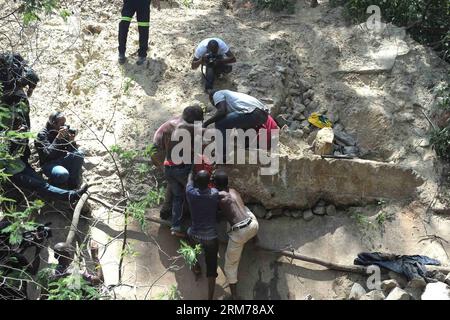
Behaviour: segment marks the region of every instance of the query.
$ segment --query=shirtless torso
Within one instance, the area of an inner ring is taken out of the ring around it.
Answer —
[[[172,136],[178,135],[180,130],[186,130],[190,133],[191,143],[191,152],[190,157],[192,158],[194,148],[194,124],[188,123],[181,118],[175,119],[170,122],[170,126],[167,132],[166,145],[166,160],[172,160],[172,149],[180,142],[171,139]],[[192,163],[192,159],[190,161],[189,163]]]
[[[234,189],[230,188],[227,190],[223,190],[219,192],[220,199],[219,204],[221,210],[227,220],[230,224],[232,226],[250,217],[249,216],[246,211],[245,205],[239,193]]]

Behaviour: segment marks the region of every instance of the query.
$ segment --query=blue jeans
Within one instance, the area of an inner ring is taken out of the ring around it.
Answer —
[[[36,191],[38,195],[44,198],[48,198],[56,200],[60,200],[65,201],[78,199],[79,197],[76,192],[63,189],[54,186],[48,183],[41,177],[28,165],[27,165],[23,171],[14,175],[10,178],[13,183],[18,187],[32,191]]]
[[[74,189],[79,187],[81,183],[82,179],[81,172],[82,174],[82,166],[84,162],[84,155],[80,150],[75,152],[68,152],[64,158],[54,160],[47,163],[42,166],[43,171],[45,175],[49,178],[49,182],[55,185],[60,186],[65,183],[68,183],[69,187]]]
[[[267,121],[267,115],[264,117],[265,113],[257,111],[253,111],[252,113],[243,113],[233,112],[226,114],[226,116],[215,123],[215,128],[220,131],[222,135],[224,140],[223,145],[223,154],[225,157],[226,151],[226,147],[227,143],[226,138],[226,130],[236,128],[245,130],[259,127]]]
[[[172,230],[177,231],[181,231],[181,224],[183,211],[183,207],[185,196],[185,189],[187,182],[188,176],[192,168],[192,165],[182,164],[184,165],[170,166],[165,166],[165,175],[168,182],[168,185],[172,192]]]

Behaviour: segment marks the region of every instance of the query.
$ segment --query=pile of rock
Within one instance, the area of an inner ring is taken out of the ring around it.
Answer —
[[[268,210],[263,206],[259,204],[249,204],[248,206],[250,210],[254,213],[257,218],[269,220],[275,217],[279,217],[283,216],[292,218],[297,219],[303,218],[305,221],[309,221],[313,220],[315,216],[326,216],[324,215],[332,216],[336,215],[336,207],[332,204],[327,204],[325,201],[321,200],[314,207],[310,209],[305,210],[291,209],[282,209],[280,208]]]
[[[302,137],[309,134],[313,131],[313,126],[309,123],[307,119],[309,115],[307,109],[318,110],[318,103],[312,99],[314,99],[314,91],[307,82],[300,80],[289,90],[289,94],[285,101],[285,105],[281,106],[278,113],[275,118],[278,124],[281,128],[287,126],[290,133],[291,133],[297,137]]]
[[[314,98],[314,91],[308,83],[301,80],[289,90],[289,94],[285,101],[285,105],[281,106],[277,111],[275,118],[280,128],[287,127],[289,134],[297,138],[308,138],[309,144],[313,146],[314,153],[320,155],[346,155],[356,157],[360,157],[360,151],[356,139],[346,132],[343,126],[339,121],[338,115],[329,116],[333,124],[333,129],[327,128],[320,129],[309,123],[308,118],[311,112],[316,112],[326,114],[327,110],[319,105],[319,103]]]
[[[346,132],[342,124],[338,123],[331,128],[315,129],[314,128],[307,140],[312,147],[314,153],[318,155],[328,155],[341,156],[345,155],[355,157],[360,157],[361,153],[360,149],[357,145],[356,139]]]
[[[444,281],[439,281],[427,284],[424,279],[420,278],[414,279],[408,282],[403,276],[393,272],[389,272],[390,279],[383,281],[380,286],[379,290],[366,291],[362,285],[358,283],[354,283],[348,297],[349,300],[450,300],[450,275],[446,276],[442,274]]]
[[[333,154],[337,156],[342,155],[347,155],[351,156],[356,157],[360,156],[360,150],[357,145],[357,141],[349,134],[345,130],[342,124],[338,123],[338,124],[334,125],[333,129],[334,137]]]

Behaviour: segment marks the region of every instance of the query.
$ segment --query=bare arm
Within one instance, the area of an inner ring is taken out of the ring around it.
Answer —
[[[194,57],[194,58],[191,64],[191,68],[194,70],[196,69],[202,64],[203,58],[197,59],[199,58]]]
[[[209,124],[214,123],[221,119],[225,117],[227,113],[226,102],[224,101],[220,101],[216,106],[217,111],[216,112],[212,117],[204,122],[203,127],[207,127]]]
[[[104,277],[102,267],[100,261],[98,257],[98,246],[95,242],[91,242],[91,253],[93,261],[95,265],[96,275],[92,276],[90,280],[93,285],[97,285],[104,282]]]
[[[236,59],[233,53],[232,53],[230,49],[225,55],[226,57],[217,61],[223,64],[228,64],[235,63],[236,61]]]

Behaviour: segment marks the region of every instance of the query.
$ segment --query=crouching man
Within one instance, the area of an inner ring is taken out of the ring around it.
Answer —
[[[5,169],[5,173],[11,175],[10,180],[16,187],[37,193],[41,197],[45,199],[49,198],[53,200],[68,201],[71,205],[75,205],[80,198],[87,190],[88,186],[85,184],[79,188],[75,188],[71,190],[67,190],[47,183],[29,164],[29,158],[31,153],[29,147],[29,141],[27,137],[23,138],[18,137],[11,140],[9,144],[8,153],[11,158],[0,159],[0,167]],[[29,128],[24,124],[25,120],[19,117],[17,122],[13,120],[14,124],[11,131],[18,133],[25,133],[29,132]]]
[[[224,272],[229,283],[232,296],[234,300],[238,299],[236,287],[238,280],[238,269],[241,256],[244,246],[249,240],[256,236],[259,228],[258,221],[252,212],[245,206],[239,193],[234,189],[228,187],[228,176],[226,172],[222,170],[217,170],[214,175],[214,182],[219,192],[219,208],[231,227],[228,233],[229,239],[225,257],[225,261]]]
[[[221,75],[230,73],[232,70],[231,64],[236,62],[236,58],[226,43],[222,40],[218,38],[209,38],[200,42],[195,51],[193,60],[191,65],[192,69],[196,69],[200,66],[205,66],[206,68],[204,75],[206,83],[205,88],[206,91],[213,89],[215,78]]]
[[[70,189],[76,189],[81,185],[82,177],[82,168],[84,161],[84,154],[78,149],[75,141],[76,131],[66,125],[66,118],[62,112],[57,111],[51,114],[45,128],[40,131],[35,142],[35,146],[38,151],[40,163],[44,173],[48,177],[51,184],[58,186],[66,185]]]

